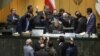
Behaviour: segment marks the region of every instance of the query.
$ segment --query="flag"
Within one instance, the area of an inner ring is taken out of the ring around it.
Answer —
[[[56,10],[55,5],[55,0],[45,0],[45,6],[49,6],[49,7],[52,12],[55,8]]]
[[[100,0],[97,0],[96,4],[95,8],[96,6],[96,10],[99,15],[100,15]]]

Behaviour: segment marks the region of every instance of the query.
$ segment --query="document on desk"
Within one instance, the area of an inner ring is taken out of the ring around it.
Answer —
[[[64,36],[64,34],[43,34],[43,36],[50,37],[55,37]]]
[[[74,33],[65,33],[65,35],[64,36],[69,38],[73,37],[73,38],[77,35]]]

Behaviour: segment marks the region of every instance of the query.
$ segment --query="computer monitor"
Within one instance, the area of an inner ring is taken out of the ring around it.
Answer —
[[[30,36],[37,37],[43,36],[44,32],[43,34],[44,30],[42,29],[32,29],[32,35]]]

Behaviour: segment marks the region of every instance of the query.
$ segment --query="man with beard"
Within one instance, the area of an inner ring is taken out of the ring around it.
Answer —
[[[57,39],[59,43],[57,49],[57,56],[65,56],[66,54],[66,49],[65,44],[65,40],[63,36],[61,36]]]
[[[87,31],[85,31],[89,34],[95,34],[96,32],[96,17],[93,12],[91,8],[87,8],[88,19],[87,24]]]
[[[86,26],[87,20],[85,16],[81,16],[83,15],[78,11],[76,11],[75,14],[78,20],[78,23],[77,28],[75,32],[78,33],[86,32]]]
[[[70,40],[67,40],[66,46],[67,44],[66,51],[66,56],[77,56],[78,52],[77,47],[74,42],[73,38],[68,39]]]
[[[33,16],[34,16],[33,13],[33,9],[32,5],[28,5],[27,8],[27,12],[25,13],[29,13]]]

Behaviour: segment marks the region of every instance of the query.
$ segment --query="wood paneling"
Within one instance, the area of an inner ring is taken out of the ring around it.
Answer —
[[[6,20],[8,13],[10,9],[9,10],[10,6],[8,4],[6,7],[0,10],[0,21],[1,23],[6,22]]]
[[[61,7],[58,8],[62,8],[65,9],[66,12],[69,12],[70,10],[70,0],[60,0],[59,4],[60,2],[59,6]]]
[[[73,15],[76,13],[74,12],[78,10],[78,6],[76,6],[74,2],[72,1],[74,0],[70,0],[70,13]]]
[[[43,10],[44,6],[44,0],[12,0],[12,2],[8,5],[2,9],[0,11],[0,22],[6,22],[6,18],[9,13],[9,12],[11,8],[15,8],[16,9],[18,14],[21,16],[26,12],[27,8],[27,6],[31,4],[32,6],[33,4],[33,8],[35,12],[35,7],[38,6],[39,8],[39,10]],[[97,13],[95,9],[95,4],[96,0],[83,0],[81,4],[80,5],[76,5],[73,1],[74,0],[56,0],[56,7],[58,11],[60,8],[64,8],[66,12],[70,12],[74,17],[75,11],[79,10],[77,11],[79,11],[85,16],[87,16],[86,12],[86,8],[91,7],[92,8],[94,13],[96,14],[97,18],[97,23],[100,22],[100,17]]]
[[[87,15],[86,10],[86,5],[87,7],[86,1],[83,0],[81,4],[78,6],[78,10],[84,15]]]

